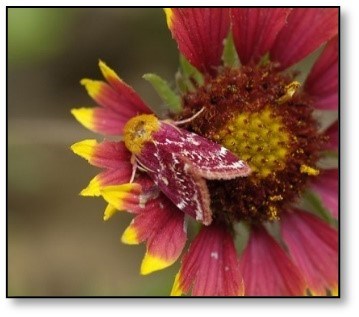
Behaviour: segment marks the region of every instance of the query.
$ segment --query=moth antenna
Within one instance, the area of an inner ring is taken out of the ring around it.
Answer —
[[[200,110],[195,114],[191,117],[183,120],[177,121],[174,122],[175,125],[180,125],[190,122],[200,115],[203,111],[204,111],[205,107],[201,107],[203,108]]]

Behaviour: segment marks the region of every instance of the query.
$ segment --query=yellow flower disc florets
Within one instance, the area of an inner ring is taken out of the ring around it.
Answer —
[[[184,112],[177,119],[187,118],[204,108],[202,113],[186,125],[187,129],[214,141],[224,146],[249,165],[252,171],[251,176],[225,181],[207,181],[211,199],[211,207],[216,221],[231,222],[246,220],[253,222],[259,222],[279,219],[281,211],[291,205],[304,190],[310,177],[316,177],[320,171],[315,167],[325,139],[318,131],[316,119],[312,116],[313,109],[311,100],[300,91],[300,85],[292,76],[281,73],[271,64],[264,66],[244,66],[238,69],[221,69],[215,77],[207,77],[203,85],[183,97]]]
[[[271,173],[281,170],[285,167],[286,157],[288,152],[290,136],[288,134],[281,118],[273,114],[270,108],[266,107],[262,111],[254,113],[248,112],[240,113],[232,118],[225,126],[215,137],[216,141],[223,145],[239,157],[247,162],[251,166],[252,172],[261,178],[267,177]]]

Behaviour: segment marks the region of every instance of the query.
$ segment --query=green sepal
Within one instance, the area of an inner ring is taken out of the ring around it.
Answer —
[[[263,55],[259,62],[259,65],[262,66],[267,66],[270,62],[270,55],[269,53],[265,53],[267,54]]]
[[[167,82],[159,76],[155,74],[151,73],[143,74],[143,78],[151,84],[165,104],[166,104],[168,109],[173,113],[177,113],[181,111],[182,110],[181,99],[171,88]]]
[[[247,223],[243,221],[244,222],[239,222],[235,224],[234,224],[233,228],[236,233],[234,236],[235,237],[234,241],[237,252],[240,254],[244,251],[245,247],[247,246],[250,235],[250,225]]]
[[[322,155],[317,164],[317,166],[321,169],[329,169],[338,168],[338,152],[336,151],[326,151],[322,152]]]
[[[222,56],[223,65],[231,68],[237,68],[241,65],[240,64],[239,58],[236,50],[233,38],[232,32],[230,32],[227,37],[224,41],[224,48]]]
[[[336,225],[337,221],[333,218],[329,211],[325,208],[320,198],[313,192],[309,190],[308,190],[303,194],[302,198],[301,205],[304,209],[312,211],[314,213],[328,223],[332,225]]]
[[[179,89],[182,93],[186,93],[189,91],[195,91],[197,85],[198,86],[202,86],[204,83],[204,78],[202,74],[193,66],[191,65],[183,55],[180,55],[180,68],[176,75],[176,81]]]

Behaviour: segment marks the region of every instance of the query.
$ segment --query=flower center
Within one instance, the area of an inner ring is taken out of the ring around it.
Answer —
[[[246,112],[240,113],[234,116],[228,122],[214,137],[217,142],[223,145],[249,164],[254,174],[258,177],[263,178],[274,172],[285,168],[286,156],[288,152],[290,136],[286,130],[281,117],[276,115],[272,112],[270,107],[267,107],[258,112]]]
[[[325,139],[317,132],[317,123],[312,114],[312,104],[308,97],[299,91],[299,84],[290,76],[279,73],[272,65],[258,67],[245,66],[240,69],[225,69],[215,78],[206,77],[204,85],[183,97],[184,111],[178,119],[188,117],[204,107],[203,113],[186,125],[187,129],[221,144],[248,163],[253,172],[249,177],[223,181],[208,181],[211,198],[211,207],[217,220],[231,223],[242,220],[257,222],[279,219],[281,211],[296,200],[307,184],[309,177],[315,177],[319,172],[315,166]]]

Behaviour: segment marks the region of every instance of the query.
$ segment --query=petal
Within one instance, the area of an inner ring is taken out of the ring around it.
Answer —
[[[272,48],[270,54],[272,60],[280,63],[280,67],[284,69],[298,62],[325,42],[329,40],[338,33],[338,8],[294,8],[288,17],[287,22],[278,35]]]
[[[125,231],[121,239],[123,243],[130,244],[137,244],[146,241],[147,246],[147,250],[141,266],[141,274],[145,275],[165,268],[171,265],[177,260],[181,253],[185,244],[187,236],[186,231],[186,227],[184,221],[184,214],[163,195],[160,195],[159,197],[146,203],[143,207],[143,211],[133,219],[130,225]]]
[[[284,213],[282,217],[282,224],[281,229],[283,238],[295,263],[300,269],[306,280],[308,286],[314,295],[326,295],[326,289],[335,290],[338,285],[338,232],[315,216],[305,212],[296,210],[293,212]]]
[[[338,36],[335,36],[326,46],[323,52],[314,65],[305,83],[304,87],[307,93],[311,95],[314,99],[316,108],[335,110],[338,108],[338,44],[339,46]]]
[[[231,15],[233,36],[236,48],[242,64],[247,64],[251,62],[257,63],[264,54],[270,50],[274,42],[279,31],[282,29],[286,22],[287,17],[291,10],[287,8],[254,8],[246,9],[241,8],[237,9],[231,9]]]
[[[201,231],[192,243],[187,254],[183,258],[180,270],[176,277],[171,296],[178,296],[184,293],[189,293],[192,287],[192,296],[238,296],[243,295],[243,287],[242,278],[239,269],[237,256],[232,236],[225,227],[213,224],[206,227],[202,227]]]
[[[318,177],[314,178],[314,179],[311,185],[313,190],[319,195],[325,207],[329,210],[333,217],[338,218],[338,198],[339,194],[338,189],[338,169],[330,169],[328,170],[322,170]]]
[[[102,188],[112,185],[121,185],[129,182],[132,174],[132,167],[120,169],[110,169],[103,172],[94,177],[86,188],[82,190],[80,194],[83,196],[100,196]]]
[[[150,109],[146,105],[136,92],[128,85],[110,68],[102,61],[100,59],[99,66],[101,71],[103,75],[106,80],[117,93],[123,105],[126,105],[131,111],[133,115],[140,113],[151,113]],[[123,111],[122,107],[119,112]]]
[[[167,8],[165,11],[167,19],[167,23],[173,37],[177,42],[180,51],[189,61],[193,65],[203,72],[214,74],[216,67],[220,65],[221,61],[221,57],[223,50],[223,41],[228,33],[230,24],[229,15],[229,10],[224,8]]]
[[[240,266],[242,272],[245,285],[245,295],[250,296],[303,296],[305,292],[305,285],[302,277],[297,267],[291,261],[287,255],[273,238],[268,234],[263,227],[252,229],[248,243],[241,257]]]
[[[333,123],[333,124],[329,126],[325,132],[325,134],[328,138],[328,141],[325,150],[338,151],[339,139],[339,125],[338,120]]]
[[[72,109],[71,112],[78,121],[84,126],[92,131],[106,135],[118,135],[122,134],[124,125],[128,121],[123,116],[111,110],[97,107],[98,108],[84,108]]]
[[[125,168],[128,169],[132,169],[131,158],[131,154],[125,146],[124,142],[115,142],[107,141],[99,143],[95,140],[85,140],[70,146],[74,153],[84,158],[89,161],[89,163],[95,166],[104,168],[121,169]]]
[[[148,113],[152,113],[135,91],[121,80],[113,70],[109,68],[106,64],[100,61],[99,66],[103,75],[108,82],[106,83],[102,81],[87,79],[88,78],[82,79],[80,83],[85,87],[90,97],[96,101],[101,106],[117,114],[120,120],[125,122],[129,120],[130,118],[139,114]]]
[[[100,188],[100,193],[106,201],[116,209],[119,210],[126,210],[130,212],[137,212],[141,208],[140,203],[141,186],[136,183],[126,183],[128,184],[105,186]]]
[[[118,212],[118,210],[110,204],[109,203],[106,207],[105,211],[104,212],[103,220],[106,221],[111,218],[114,214]]]
[[[121,94],[107,83],[100,81],[88,79],[81,79],[81,83],[86,89],[91,98],[95,100],[98,104],[105,108],[110,109],[115,112],[122,117],[122,119],[127,121],[132,117],[140,113],[141,113],[131,102],[126,95]]]

